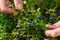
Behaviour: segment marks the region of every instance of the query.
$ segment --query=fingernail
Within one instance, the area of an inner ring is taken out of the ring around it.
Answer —
[[[45,34],[46,36],[50,36],[50,32],[52,31],[49,30],[45,30]]]
[[[23,5],[22,4],[18,4],[18,8],[21,9],[23,8]]]
[[[51,33],[52,38],[53,37],[57,37],[55,36],[57,35],[55,31],[53,30]]]
[[[46,40],[50,40],[48,39],[43,39]]]
[[[51,24],[46,24],[46,28],[47,27]]]

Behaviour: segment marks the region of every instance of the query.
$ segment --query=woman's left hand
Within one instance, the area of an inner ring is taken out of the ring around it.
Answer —
[[[9,0],[0,0],[0,12],[6,12],[10,14],[14,13],[13,12],[12,8],[9,8],[7,4],[7,1]],[[23,8],[23,1],[21,0],[14,0],[15,7],[21,9]]]

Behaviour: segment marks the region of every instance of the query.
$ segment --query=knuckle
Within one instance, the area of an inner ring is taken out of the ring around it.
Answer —
[[[56,35],[56,32],[52,32],[51,35],[52,37],[56,37],[57,33]]]

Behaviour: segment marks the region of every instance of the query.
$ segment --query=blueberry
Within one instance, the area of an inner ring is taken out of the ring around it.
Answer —
[[[30,22],[27,22],[28,25],[30,25]]]
[[[36,27],[36,31],[39,31],[41,29],[37,28]]]
[[[54,23],[55,21],[55,19],[51,17],[49,19],[51,23]]]
[[[30,28],[30,26],[31,25],[27,24],[27,28]]]
[[[45,17],[45,16],[41,16],[41,17],[44,21]]]
[[[38,16],[36,17],[39,19],[42,17]]]
[[[40,10],[41,13],[45,12],[43,11],[45,10]]]
[[[34,22],[31,22],[31,24],[34,24]]]
[[[38,4],[35,4],[35,8],[37,9],[38,8]]]
[[[16,16],[19,16],[18,12],[17,14],[16,12]]]
[[[20,32],[20,30],[17,30],[17,32]]]
[[[17,24],[17,19],[14,19],[15,24]]]
[[[57,15],[57,13],[54,13],[55,18]]]
[[[14,22],[17,22],[17,19],[14,19]]]
[[[31,23],[29,22],[28,21],[26,26],[29,28]]]
[[[17,32],[19,35],[21,33],[19,29]]]
[[[19,26],[19,28],[22,28],[22,26]]]
[[[19,38],[19,35],[17,33],[16,38]]]
[[[28,9],[27,12],[30,13],[30,9]]]

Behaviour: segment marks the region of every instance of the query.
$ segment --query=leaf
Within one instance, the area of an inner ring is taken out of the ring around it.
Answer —
[[[1,37],[0,37],[0,40],[3,38]]]

